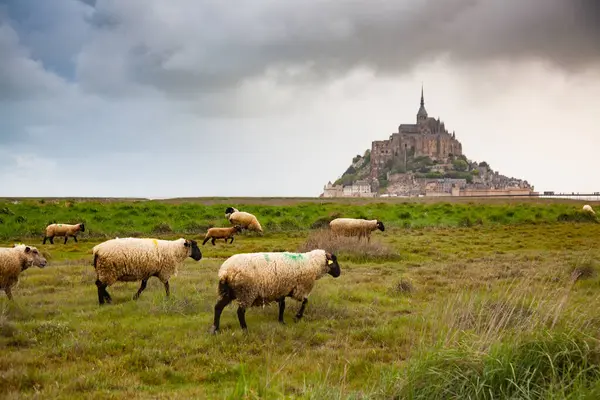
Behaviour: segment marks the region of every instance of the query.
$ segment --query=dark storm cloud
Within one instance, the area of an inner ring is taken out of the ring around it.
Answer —
[[[381,74],[400,74],[423,62],[440,55],[449,55],[455,62],[468,63],[502,60],[544,59],[569,72],[576,72],[598,62],[600,55],[600,6],[597,0],[418,0],[367,2],[341,1],[311,1],[294,4],[266,1],[243,4],[233,9],[227,4],[183,1],[168,3],[133,0],[127,3],[98,1],[92,19],[97,27],[102,27],[87,48],[80,69],[82,78],[97,75],[107,59],[116,60],[122,80],[153,87],[174,94],[196,95],[238,84],[246,79],[261,75],[271,68],[303,65],[302,73],[291,76],[280,70],[274,79],[325,80],[364,65]],[[99,86],[107,86],[103,79]]]

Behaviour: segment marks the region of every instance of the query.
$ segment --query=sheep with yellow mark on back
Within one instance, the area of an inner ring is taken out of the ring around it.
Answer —
[[[182,238],[175,240],[162,240],[150,238],[120,238],[106,241],[97,245],[92,249],[93,257],[93,263],[97,276],[96,285],[98,289],[98,298],[101,305],[112,300],[106,288],[118,281],[128,282],[141,280],[141,286],[132,299],[136,300],[145,289],[149,278],[155,276],[164,284],[166,296],[170,296],[169,280],[172,275],[176,276],[178,267],[188,256],[197,261],[203,257],[196,241]]]

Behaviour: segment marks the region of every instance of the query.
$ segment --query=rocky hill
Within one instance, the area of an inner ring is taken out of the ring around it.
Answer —
[[[371,176],[371,151],[367,150],[363,155],[356,155],[352,160],[351,164],[334,185],[344,187],[359,181],[371,183],[371,190],[380,194],[411,195],[423,194],[428,191],[432,192],[449,192],[454,185],[461,188],[482,189],[533,188],[527,181],[503,175],[493,170],[486,161],[478,162],[470,160],[465,155],[451,156],[444,160],[436,160],[426,156],[415,157],[409,154],[406,160],[401,157],[395,157],[384,164],[376,178]]]

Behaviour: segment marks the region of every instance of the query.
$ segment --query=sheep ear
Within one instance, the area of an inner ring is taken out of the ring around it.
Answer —
[[[26,247],[25,250],[26,253],[29,253],[31,251],[30,247]]]
[[[184,244],[185,247],[190,247],[190,243],[187,241],[185,241]]]

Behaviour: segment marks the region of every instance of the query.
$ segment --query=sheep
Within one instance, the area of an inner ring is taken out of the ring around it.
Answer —
[[[330,228],[334,234],[345,236],[358,236],[359,240],[364,236],[370,243],[370,238],[371,232],[377,229],[383,232],[385,228],[383,223],[378,220],[371,220],[348,218],[336,218],[329,223]]]
[[[224,239],[227,244],[228,239],[230,239],[230,244],[233,243],[235,234],[242,231],[243,228],[239,225],[236,225],[232,227],[223,228],[219,228],[213,227],[214,228],[209,228],[205,236],[204,240],[202,244],[203,245],[210,240],[214,247],[216,239]]]
[[[85,228],[84,223],[74,224],[76,225],[64,224],[58,224],[54,223],[56,224],[51,224],[46,227],[45,235],[43,240],[43,244],[46,244],[46,240],[49,239],[51,244],[54,244],[53,240],[55,236],[65,236],[64,244],[66,244],[69,236],[73,237],[76,243],[78,241],[76,236],[78,232],[84,232]]]
[[[127,282],[141,280],[141,286],[132,299],[137,300],[142,292],[146,287],[148,279],[153,276],[157,277],[164,285],[167,298],[170,294],[169,279],[172,275],[177,275],[177,267],[189,256],[197,262],[203,257],[196,241],[182,238],[175,240],[161,240],[150,238],[121,238],[108,240],[95,246],[92,250],[93,256],[93,263],[97,276],[95,283],[97,287],[99,304],[103,305],[106,301],[110,304],[112,300],[106,288],[118,281]]]
[[[584,212],[588,212],[594,215],[595,215],[595,211],[593,209],[590,205],[587,204],[583,206],[583,210]]]
[[[279,322],[285,324],[283,317],[285,306],[285,298],[290,297],[300,302],[301,305],[294,319],[296,323],[301,319],[308,301],[308,297],[316,281],[328,273],[335,278],[339,277],[341,272],[336,255],[321,249],[317,249],[304,253],[272,252],[236,254],[228,258],[221,266],[218,273],[218,299],[214,307],[214,321],[209,333],[214,334],[219,331],[220,317],[224,308],[235,299],[238,304],[237,315],[242,330],[247,331],[247,325],[245,319],[245,312],[248,307],[263,305],[277,301],[279,305]]]
[[[12,291],[12,287],[17,284],[20,273],[32,266],[36,266],[40,268],[44,268],[48,261],[41,255],[36,247],[20,244],[15,245],[11,248],[0,248],[0,289],[4,290],[9,300],[13,300]]]
[[[259,232],[263,232],[262,228],[257,218],[252,214],[246,212],[240,211],[232,207],[228,207],[225,212],[226,217],[232,225],[239,225],[246,229],[253,230]]]

